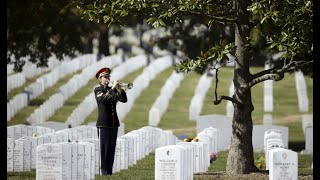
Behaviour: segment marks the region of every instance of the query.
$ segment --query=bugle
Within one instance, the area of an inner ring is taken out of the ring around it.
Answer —
[[[133,83],[125,83],[120,81],[119,80],[118,85],[122,88],[132,89],[133,87]]]

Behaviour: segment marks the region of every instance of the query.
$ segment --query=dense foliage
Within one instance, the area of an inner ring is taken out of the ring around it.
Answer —
[[[171,42],[171,49],[175,50],[178,48],[187,54],[189,61],[182,63],[181,70],[190,70],[195,68],[203,70],[213,60],[221,60],[227,58],[226,54],[229,53],[235,55],[234,45],[230,44],[230,38],[234,37],[232,34],[227,42],[226,37],[222,31],[226,30],[220,27],[227,26],[233,30],[234,25],[241,25],[236,7],[238,3],[243,3],[247,8],[248,14],[250,20],[249,24],[250,36],[246,37],[246,47],[252,51],[250,59],[259,61],[256,57],[263,52],[267,57],[277,52],[284,52],[280,60],[276,63],[279,69],[284,68],[288,71],[300,68],[301,64],[308,64],[308,73],[312,75],[312,57],[313,32],[312,11],[313,5],[312,1],[299,0],[297,1],[290,0],[274,1],[269,0],[255,1],[232,1],[208,0],[204,1],[194,0],[155,0],[151,1],[141,0],[119,0],[115,1],[93,0],[82,0],[78,6],[86,10],[83,16],[92,21],[99,20],[99,16],[103,14],[104,23],[109,24],[113,23],[122,24],[127,24],[126,18],[134,16],[147,18],[147,22],[155,27],[163,26],[169,28],[171,36],[166,38],[175,42]],[[195,34],[194,30],[199,28],[202,24],[203,30]]]
[[[76,52],[83,52],[88,38],[93,35],[93,31],[96,27],[96,23],[92,23],[79,18],[80,13],[79,9],[73,8],[69,1],[53,1],[49,0],[41,1],[19,1],[13,0],[11,1],[7,1],[7,64],[14,64],[15,71],[21,71],[26,61],[34,62],[38,67],[46,67],[47,65],[48,58],[54,54],[61,60],[65,54],[71,56]]]

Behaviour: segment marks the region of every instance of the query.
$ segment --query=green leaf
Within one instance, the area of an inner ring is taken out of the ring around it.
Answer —
[[[158,21],[154,21],[152,25],[153,27],[158,28],[159,26],[159,22]]]
[[[278,43],[274,43],[276,42],[272,43],[270,47],[271,49],[275,47]]]
[[[262,25],[263,23],[268,17],[269,16],[265,16],[260,22]]]
[[[224,54],[220,53],[218,55],[217,61],[221,61],[223,57],[223,55]]]
[[[283,50],[283,45],[281,44],[278,45],[278,50],[281,51]]]
[[[161,26],[165,26],[165,23],[160,19],[159,18],[159,22]]]
[[[147,18],[147,23],[150,24],[152,24],[156,19],[152,17],[151,16],[148,20]]]

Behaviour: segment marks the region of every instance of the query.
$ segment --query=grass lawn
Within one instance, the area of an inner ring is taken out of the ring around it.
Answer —
[[[33,83],[40,77],[50,72],[44,72],[30,79],[26,79],[26,81],[22,86],[18,87],[15,88],[10,91],[7,95],[7,102],[8,102],[16,95],[23,92],[25,88],[29,86],[29,85]]]
[[[62,86],[66,83],[75,75],[80,73],[81,71],[82,70],[78,70],[77,72],[70,74],[65,77],[61,79],[53,86],[48,88],[41,94],[36,98],[30,101],[30,104],[26,107],[22,109],[8,122],[7,121],[7,126],[9,126],[19,124],[25,124],[27,123],[26,119],[33,113],[35,109],[39,108],[41,104],[42,104],[51,96],[57,92],[61,86]]]

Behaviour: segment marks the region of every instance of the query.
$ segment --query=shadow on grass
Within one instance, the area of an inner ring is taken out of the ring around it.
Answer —
[[[290,140],[288,146],[290,147],[288,148],[296,152],[299,152],[305,149],[305,142],[303,141],[296,141],[292,142],[292,140],[290,143]]]
[[[29,106],[38,106],[42,105],[45,101],[44,99],[35,99],[30,101]]]

